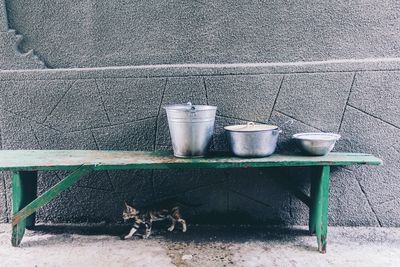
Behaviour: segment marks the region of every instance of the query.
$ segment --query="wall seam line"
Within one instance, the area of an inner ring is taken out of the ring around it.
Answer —
[[[99,99],[100,97],[101,104],[105,113],[108,123],[111,124],[111,123],[108,112],[105,105],[102,94],[101,94],[97,81],[97,79],[94,79],[95,84],[97,92],[99,95]]]
[[[305,123],[305,122],[294,117],[283,112],[282,111],[276,110],[276,112],[277,112],[292,119],[297,121],[305,125],[313,128],[319,131],[324,132],[324,130],[318,128],[307,123]]]
[[[341,119],[337,132],[340,132],[341,130],[342,124],[345,116],[347,105],[348,107],[349,102],[352,92],[353,88],[356,78],[357,72],[355,72],[353,76],[349,91],[344,108]]]
[[[362,192],[367,201],[368,204],[371,210],[374,214],[377,221],[380,227],[383,227],[383,225],[375,211],[366,193],[359,180],[355,178],[355,181],[356,179],[358,186],[359,184],[360,189]]]
[[[161,111],[161,107],[163,103],[164,99],[164,97],[166,90],[168,82],[168,78],[166,78],[164,84],[161,97],[156,117],[155,126],[154,141],[153,146],[153,150],[155,150],[157,145],[158,131],[158,121],[160,117]]]
[[[279,96],[280,94],[281,89],[283,85],[285,77],[285,75],[283,75],[283,76],[280,83],[276,96],[274,100],[273,107],[272,105],[271,111],[268,118],[268,120],[269,122],[275,109],[276,104]]]
[[[43,123],[45,123],[47,120],[49,116],[51,116],[54,111],[58,106],[64,98],[72,88],[78,80],[74,80],[72,83],[67,89],[57,102],[53,107],[52,109],[42,122]]]
[[[399,130],[400,130],[400,127],[383,119],[376,116],[361,109],[350,104],[348,104],[348,106],[359,111],[360,112],[361,112],[376,119],[393,127]]]
[[[247,195],[232,189],[227,189],[231,192],[243,197],[251,200],[257,203],[267,207],[270,208],[272,208],[272,206],[267,203],[264,203],[264,202],[251,197]]]
[[[204,89],[205,90],[206,104],[209,105],[209,101],[208,96],[207,86],[205,77],[202,77]]]

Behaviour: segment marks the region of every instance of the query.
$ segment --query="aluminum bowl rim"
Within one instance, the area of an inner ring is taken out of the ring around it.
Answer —
[[[309,132],[307,133],[298,133],[293,135],[292,138],[295,139],[299,140],[316,141],[336,141],[340,139],[341,137],[341,135],[340,134],[332,133],[321,133],[313,132]],[[310,138],[310,136],[318,136],[331,137],[328,139],[324,139]]]

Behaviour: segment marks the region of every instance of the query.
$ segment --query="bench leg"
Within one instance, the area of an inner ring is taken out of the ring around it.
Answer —
[[[330,166],[323,166],[319,176],[313,177],[311,183],[311,194],[310,216],[309,227],[310,233],[315,233],[317,237],[318,246],[318,250],[322,253],[326,253],[327,237],[327,231],[328,209],[329,192],[329,188]]]
[[[37,171],[24,171],[20,173],[23,180],[23,194],[24,194],[22,206],[24,207],[30,203],[37,198]],[[33,214],[26,218],[26,228],[29,229],[33,229],[35,225],[36,217],[36,213],[33,213]]]
[[[72,186],[84,176],[91,172],[92,168],[89,166],[82,165],[58,183],[36,198],[32,201],[27,201],[26,195],[31,197],[30,193],[25,195],[26,189],[25,182],[25,177],[29,177],[30,175],[25,176],[23,172],[15,172],[12,177],[13,203],[13,214],[12,223],[13,227],[12,238],[12,246],[19,246],[23,236],[28,218],[36,212],[36,210],[48,203],[56,197],[62,192],[66,190]],[[21,205],[24,203],[30,203],[26,205]]]
[[[320,177],[313,174],[312,178],[311,176],[310,196],[309,216],[309,231],[310,235],[315,235],[316,231],[316,216],[315,211],[317,207],[316,188],[318,184],[318,179],[319,181]],[[320,170],[318,167],[319,174],[320,176]]]
[[[20,172],[12,172],[12,205],[13,215],[15,214],[27,205],[36,198],[37,190],[37,171],[22,171]],[[19,245],[23,237],[26,228],[32,228],[35,224],[35,214],[33,214],[28,217],[12,227],[12,245],[17,246]]]

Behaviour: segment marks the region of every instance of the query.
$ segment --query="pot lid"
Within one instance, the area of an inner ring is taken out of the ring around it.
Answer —
[[[164,107],[167,110],[175,110],[193,112],[197,111],[216,110],[217,108],[216,106],[204,105],[195,105],[190,102],[185,103],[187,104],[176,104],[168,105]]]
[[[278,129],[278,126],[274,125],[262,124],[256,124],[253,122],[248,122],[247,124],[243,125],[235,125],[225,126],[224,129],[228,131],[247,132],[264,131],[268,131]]]

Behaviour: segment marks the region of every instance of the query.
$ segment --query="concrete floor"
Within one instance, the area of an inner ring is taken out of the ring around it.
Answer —
[[[316,237],[308,235],[305,227],[292,227],[288,228],[274,227],[265,228],[257,227],[198,226],[190,225],[187,233],[182,233],[176,230],[172,234],[164,230],[164,226],[158,227],[150,238],[146,240],[136,238],[123,241],[118,237],[129,229],[123,226],[91,225],[74,225],[70,226],[54,225],[38,226],[35,231],[28,231],[22,242],[21,247],[15,248],[10,246],[10,225],[2,224],[0,228],[0,266],[79,266],[83,264],[87,267],[92,266],[150,266],[154,267],[177,266],[310,266],[400,266],[400,228],[349,228],[330,227],[328,235],[328,254],[319,254],[316,249]]]

